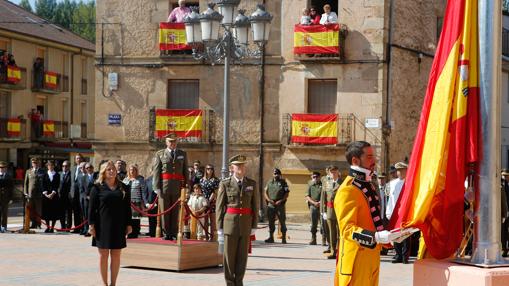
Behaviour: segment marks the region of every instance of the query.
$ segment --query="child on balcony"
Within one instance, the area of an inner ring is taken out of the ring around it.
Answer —
[[[188,202],[188,205],[195,216],[202,216],[207,208],[208,207],[208,203],[207,199],[203,195],[202,188],[200,184],[195,184],[193,187],[194,192],[191,196]],[[197,223],[197,239],[202,240],[206,238],[205,232],[202,226],[205,226],[205,218],[201,217]]]
[[[311,25],[311,23],[310,10],[308,8],[304,8],[302,11],[302,15],[300,20],[300,24],[303,25]]]

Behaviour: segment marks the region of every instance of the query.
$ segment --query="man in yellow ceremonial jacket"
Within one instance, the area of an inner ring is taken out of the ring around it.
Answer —
[[[351,167],[349,173],[337,192],[334,202],[334,208],[338,222],[340,235],[339,246],[339,257],[336,268],[335,285],[346,286],[377,286],[379,279],[380,257],[380,244],[387,244],[398,235],[385,230],[382,221],[379,198],[375,188],[371,183],[371,175],[375,167],[376,160],[374,151],[369,143],[362,141],[355,141],[348,145],[346,151],[346,158]]]

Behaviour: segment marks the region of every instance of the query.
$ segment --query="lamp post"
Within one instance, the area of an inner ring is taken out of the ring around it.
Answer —
[[[199,15],[197,7],[191,7],[192,12],[184,19],[187,43],[192,47],[194,59],[209,61],[212,65],[224,61],[223,128],[222,167],[221,172],[222,178],[226,178],[229,174],[228,166],[229,134],[229,106],[230,84],[230,64],[234,61],[240,61],[245,58],[254,57],[261,57],[263,48],[269,37],[270,24],[272,17],[265,9],[264,5],[258,5],[256,10],[250,17],[244,16],[245,10],[238,10],[238,15],[235,17],[235,11],[241,0],[216,0],[215,3],[209,3],[207,10]],[[251,50],[248,45],[249,32],[250,26],[253,32],[253,41],[256,45],[255,49]],[[219,32],[221,26],[223,29],[223,34],[220,38]],[[214,10],[216,3],[220,12]]]

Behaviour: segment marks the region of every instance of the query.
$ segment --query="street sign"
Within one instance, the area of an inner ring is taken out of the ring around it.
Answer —
[[[108,125],[121,125],[121,114],[110,114],[112,113],[108,114]]]
[[[365,121],[365,127],[368,128],[380,128],[380,120],[377,118],[366,118]]]

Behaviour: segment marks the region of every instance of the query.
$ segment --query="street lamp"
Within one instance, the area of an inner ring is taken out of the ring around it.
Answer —
[[[258,4],[256,10],[250,17],[244,16],[245,10],[238,10],[238,15],[235,17],[235,11],[241,0],[215,0],[215,3],[209,3],[207,10],[199,15],[196,7],[191,7],[192,13],[186,16],[184,20],[187,42],[192,47],[194,60],[207,60],[213,65],[224,60],[224,86],[223,133],[222,168],[221,170],[222,178],[226,178],[229,174],[228,165],[229,129],[229,104],[230,82],[230,64],[232,60],[237,61],[250,57],[262,57],[263,47],[267,42],[269,37],[270,23],[272,19],[272,15],[265,11],[265,6]],[[251,50],[248,45],[249,30],[251,26],[253,33],[253,41],[256,45],[255,49]],[[223,28],[223,35],[219,38],[219,32],[221,25]],[[216,3],[220,12],[214,10]]]

